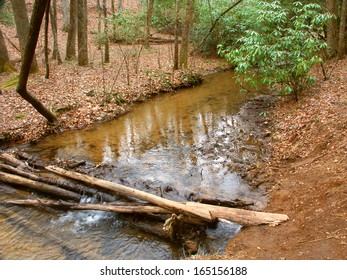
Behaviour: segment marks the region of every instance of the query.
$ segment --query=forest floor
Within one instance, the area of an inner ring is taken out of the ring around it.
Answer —
[[[331,72],[330,78],[325,81],[320,76],[316,83],[304,93],[299,102],[288,100],[281,101],[267,114],[272,121],[270,142],[272,155],[269,161],[257,170],[259,176],[265,176],[271,179],[268,202],[264,211],[287,214],[291,218],[288,222],[274,227],[262,226],[245,228],[231,240],[224,255],[200,256],[200,258],[243,259],[347,259],[347,79],[347,59],[337,62],[332,62],[328,65]],[[36,141],[45,135],[71,129],[79,129],[94,123],[114,118],[131,110],[134,103],[141,102],[162,91],[171,90],[182,83],[182,79],[187,77],[185,73],[179,71],[172,73],[173,44],[154,45],[147,49],[131,46],[111,45],[111,64],[101,64],[102,50],[98,50],[95,37],[93,42],[90,46],[90,64],[86,67],[78,67],[75,62],[65,62],[61,65],[51,61],[50,78],[45,80],[43,70],[30,78],[29,89],[47,106],[60,113],[58,124],[51,126],[23,100],[16,93],[14,87],[0,91],[1,116],[0,121],[0,142],[16,144]],[[223,60],[194,57],[191,61],[191,69],[198,73],[202,74],[227,68],[226,64]],[[2,30],[13,44],[17,44],[14,28],[1,26]],[[10,55],[18,70],[20,58],[19,52],[8,43]],[[42,66],[43,39],[41,37],[37,51],[39,62]],[[67,34],[60,32],[60,50],[64,50]],[[0,75],[0,84],[14,77],[19,73],[10,75]],[[130,73],[125,66],[125,59],[128,59]],[[89,21],[96,23],[96,18],[89,17]],[[62,22],[60,13],[58,13],[58,22]]]

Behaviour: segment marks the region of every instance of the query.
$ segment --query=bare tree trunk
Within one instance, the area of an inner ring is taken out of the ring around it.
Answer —
[[[21,52],[21,56],[23,62],[23,58],[25,51],[26,44],[29,28],[29,20],[25,0],[11,0],[14,16],[16,26],[17,34],[19,41]],[[34,53],[34,55],[31,67],[29,72],[33,73],[37,72],[39,69],[36,58]]]
[[[27,91],[27,84],[31,65],[33,60],[41,26],[46,7],[48,0],[35,0],[29,30],[27,44],[25,50],[21,67],[17,89],[17,92],[27,101],[42,115],[50,122],[52,123],[56,121],[56,116],[48,109],[33,95]]]
[[[68,34],[66,49],[66,54],[65,59],[67,60],[71,60],[76,57],[76,45],[77,25],[77,18],[78,0],[70,0],[70,14],[69,16],[70,20]]]
[[[341,59],[343,58],[346,53],[346,31],[347,11],[347,0],[342,0],[340,18],[339,40],[338,49],[338,58]]]
[[[337,0],[327,0],[326,4],[326,8],[328,12],[336,16],[332,19],[331,19],[327,29],[327,36],[328,52],[328,56],[334,56],[337,54],[338,44],[338,23],[337,19],[338,15],[338,11]]]
[[[3,72],[12,72],[16,70],[10,61],[8,53],[2,32],[0,28],[0,73]]]
[[[63,17],[63,31],[68,32],[70,23],[69,5],[69,0],[62,0]]]
[[[45,13],[45,17],[44,34],[44,48],[45,66],[45,78],[48,79],[49,79],[49,61],[48,42],[48,38],[49,22],[49,18],[50,12],[49,14],[50,6],[50,0],[48,0],[48,1]]]
[[[58,43],[57,26],[57,11],[56,0],[52,0],[51,4],[50,13],[51,21],[51,25],[53,36],[53,44],[52,59],[57,60],[58,62],[58,64],[62,64],[62,60],[60,55]]]
[[[78,32],[77,30],[78,36],[78,63],[81,67],[82,66],[88,65],[88,38],[87,11],[87,1],[85,0],[78,0]]]
[[[147,0],[147,9],[146,26],[146,34],[145,43],[145,47],[149,47],[149,40],[151,36],[151,32],[150,34],[151,29],[151,25],[154,7],[154,0]]]
[[[180,56],[180,67],[186,69],[188,68],[188,52],[190,36],[191,25],[194,11],[194,0],[187,0],[186,10],[186,14],[184,24],[183,30],[181,47]]]
[[[174,48],[174,65],[173,69],[175,70],[179,69],[179,21],[180,5],[180,1],[182,0],[176,0],[175,3],[175,29]]]
[[[104,25],[104,37],[105,42],[104,43],[105,47],[104,60],[105,63],[109,63],[110,61],[109,44],[108,26],[107,21],[107,11],[106,0],[103,0],[103,7]]]

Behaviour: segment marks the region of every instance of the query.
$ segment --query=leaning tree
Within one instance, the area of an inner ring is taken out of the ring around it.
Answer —
[[[27,39],[22,62],[21,67],[17,89],[17,92],[27,101],[42,115],[50,122],[52,123],[56,121],[56,116],[48,109],[32,94],[27,90],[27,84],[31,66],[34,56],[37,43],[44,14],[45,14],[46,8],[49,4],[49,0],[35,0]]]

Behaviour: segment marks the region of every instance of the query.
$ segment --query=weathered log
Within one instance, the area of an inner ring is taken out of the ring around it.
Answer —
[[[42,199],[38,198],[36,199],[14,200],[7,200],[3,202],[7,204],[30,206],[34,206],[39,207],[43,206],[61,209],[76,210],[94,210],[111,212],[120,213],[141,213],[164,214],[168,214],[172,213],[171,211],[157,206],[145,205],[141,204],[135,205],[120,204],[110,203],[99,204],[85,203],[78,203],[63,201],[59,200],[59,201],[47,199]]]
[[[63,189],[59,188],[55,186],[39,182],[15,175],[6,173],[4,172],[0,172],[0,181],[2,181],[6,183],[24,186],[29,188],[33,190],[41,192],[60,197],[61,198],[71,200],[80,200],[81,196],[79,194]]]
[[[103,201],[115,201],[114,197],[108,194],[100,192],[92,188],[84,187],[86,186],[78,185],[67,181],[57,180],[53,179],[55,178],[41,176],[15,168],[9,165],[0,163],[0,169],[19,176],[30,179],[34,181],[40,182],[51,185],[78,193],[79,194],[84,194],[93,196],[97,197]]]
[[[63,210],[92,210],[103,211],[126,214],[146,214],[146,218],[147,217],[152,220],[157,220],[164,221],[168,219],[173,212],[169,210],[158,206],[156,206],[140,203],[133,204],[131,203],[123,204],[125,203],[105,203],[101,204],[87,203],[83,203],[67,202],[67,201],[36,198],[37,199],[25,199],[7,200],[0,203],[1,204],[6,204],[26,206],[43,207],[48,207]],[[198,219],[182,217],[182,223],[187,223],[193,225],[206,226],[207,224]],[[158,214],[169,214],[165,215],[158,216]]]
[[[287,221],[289,218],[286,214],[281,214],[262,212],[241,209],[224,207],[193,202],[187,202],[186,205],[193,207],[197,209],[204,209],[211,212],[214,217],[219,218],[225,219],[239,224],[245,226],[252,226],[265,224],[274,225]]]
[[[129,196],[137,198],[142,200],[147,201],[153,204],[170,210],[175,213],[179,213],[184,214],[191,216],[197,217],[205,221],[214,222],[215,219],[208,210],[204,209],[199,209],[185,205],[181,203],[173,201],[151,194],[128,187],[112,182],[96,178],[83,174],[71,171],[68,171],[58,167],[51,166],[47,166],[46,169],[54,173],[73,179],[84,182],[84,183],[106,189]]]
[[[23,162],[15,158],[12,154],[6,153],[0,153],[0,160],[9,164],[15,167],[23,169],[25,169],[28,167]]]
[[[249,201],[236,198],[238,199],[229,200],[218,197],[214,197],[210,195],[192,192],[187,196],[186,196],[188,201],[199,202],[201,203],[215,205],[229,207],[239,207],[237,208],[252,206],[250,205],[254,205],[254,202],[249,200]]]

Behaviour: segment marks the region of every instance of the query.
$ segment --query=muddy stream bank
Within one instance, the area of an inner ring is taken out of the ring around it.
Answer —
[[[164,191],[169,198],[182,201],[188,198],[190,193],[199,193],[230,200],[238,198],[254,202],[253,209],[261,209],[266,203],[265,185],[267,179],[259,171],[259,166],[268,156],[266,141],[268,136],[267,128],[266,111],[273,101],[270,97],[247,97],[234,82],[232,78],[232,73],[227,71],[207,76],[203,84],[194,88],[183,89],[176,93],[161,95],[135,107],[133,111],[112,121],[94,126],[80,131],[71,131],[58,135],[51,135],[36,144],[20,146],[21,150],[44,159],[86,161],[83,170],[94,176],[158,194]],[[96,211],[72,212],[51,211],[13,206],[4,208],[1,204],[0,211],[1,221],[0,240],[2,240],[0,258],[7,259],[176,259],[184,256],[182,248],[136,227],[130,227],[115,214]],[[199,253],[210,253],[223,252],[227,243],[240,229],[239,225],[227,222],[214,229],[207,229],[206,238],[199,246]],[[0,183],[1,191],[0,200],[20,198],[21,192],[13,189],[9,186]]]

